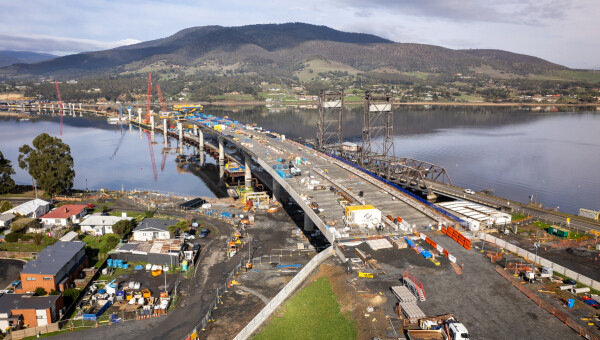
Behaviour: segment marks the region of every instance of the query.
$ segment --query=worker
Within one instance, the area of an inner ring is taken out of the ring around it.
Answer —
[[[251,262],[252,261],[248,261],[246,265],[246,271],[251,270],[253,266]]]
[[[464,263],[465,262],[461,263],[461,270],[464,269]]]

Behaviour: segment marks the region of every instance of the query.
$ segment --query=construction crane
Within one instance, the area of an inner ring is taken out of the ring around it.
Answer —
[[[58,84],[58,83],[55,79],[55,84],[59,101],[60,113],[60,136],[62,136],[63,122],[63,104],[62,102]]]

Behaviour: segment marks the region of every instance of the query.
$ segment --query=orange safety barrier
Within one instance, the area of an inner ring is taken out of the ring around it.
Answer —
[[[443,252],[444,256],[447,257],[448,257],[449,254],[447,250],[444,249]]]

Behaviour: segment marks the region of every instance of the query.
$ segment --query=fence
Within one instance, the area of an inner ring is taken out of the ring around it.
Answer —
[[[24,329],[15,331],[12,331],[10,339],[21,339],[26,337],[37,336],[37,333],[42,334],[59,331],[59,327],[58,323],[53,323],[48,325],[29,328]]]
[[[26,252],[6,251],[0,251],[0,258],[20,258],[22,259],[33,258],[38,255],[37,254],[36,252]]]
[[[485,233],[480,233],[479,237],[487,241],[516,254],[531,262],[535,262],[535,264],[544,267],[551,267],[554,272],[564,275],[595,289],[600,289],[600,282],[594,280],[564,267],[541,257],[507,242]]]
[[[248,339],[274,311],[278,309],[280,306],[289,296],[308,276],[312,271],[314,269],[319,266],[322,262],[333,254],[332,249],[326,249],[314,257],[276,296],[256,315],[252,321],[242,329],[234,339],[235,340],[239,340]]]
[[[533,301],[537,305],[553,315],[566,325],[573,329],[581,336],[587,339],[592,340],[600,340],[598,337],[591,333],[576,322],[547,302],[543,300],[530,290],[524,285],[516,281],[512,278],[511,274],[502,269],[500,266],[496,266],[496,271],[507,280],[516,288]]]
[[[208,310],[201,320],[195,327],[191,333],[185,339],[198,339],[198,332],[205,329],[205,328],[212,319],[212,313],[216,308],[219,303],[221,303],[221,299],[220,296],[221,292],[226,291],[230,286],[231,282],[238,273],[244,264],[247,260],[246,257],[242,257],[239,263],[235,267],[229,274],[224,284],[216,289],[215,297],[213,301],[209,304]]]

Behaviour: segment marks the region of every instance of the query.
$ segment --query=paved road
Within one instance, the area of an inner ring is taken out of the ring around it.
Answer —
[[[212,300],[216,287],[220,286],[226,279],[228,274],[240,260],[235,258],[230,261],[222,261],[225,257],[225,249],[224,245],[228,236],[232,234],[232,227],[227,223],[218,220],[206,219],[204,223],[208,222],[218,228],[218,235],[214,232],[210,235],[215,238],[199,257],[197,276],[191,279],[182,281],[179,290],[182,294],[178,307],[166,317],[135,321],[130,321],[120,324],[89,329],[57,335],[57,339],[79,339],[90,337],[101,339],[183,339],[207,311],[208,305]]]

